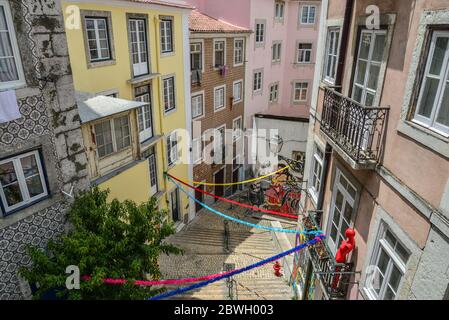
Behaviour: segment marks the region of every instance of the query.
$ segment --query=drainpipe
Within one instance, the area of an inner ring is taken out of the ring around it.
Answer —
[[[341,38],[339,54],[339,58],[336,77],[335,81],[336,91],[342,93],[342,84],[345,65],[346,55],[348,46],[350,29],[351,23],[351,18],[354,5],[354,0],[347,0],[346,3],[344,19],[343,26],[341,34]]]

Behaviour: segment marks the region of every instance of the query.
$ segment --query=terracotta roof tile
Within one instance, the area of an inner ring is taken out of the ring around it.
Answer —
[[[189,29],[194,32],[199,32],[230,33],[249,33],[252,31],[238,26],[229,23],[225,21],[219,20],[202,13],[197,10],[192,10],[189,17]]]

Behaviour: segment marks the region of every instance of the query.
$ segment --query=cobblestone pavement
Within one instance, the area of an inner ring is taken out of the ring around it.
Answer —
[[[271,232],[250,227],[229,221],[229,252],[225,250],[224,233],[224,219],[210,212],[203,209],[192,222],[180,232],[170,237],[168,241],[184,249],[184,256],[162,255],[160,259],[160,265],[164,278],[197,277],[224,271],[224,264],[235,264],[235,268],[243,267],[257,262],[270,256],[277,254]],[[286,279],[275,277],[273,271],[273,262],[263,266],[240,274],[235,276],[238,299],[291,299],[292,295],[291,290],[287,283]],[[228,291],[225,279],[202,288],[174,297],[176,299],[229,299]],[[245,213],[246,209],[239,207],[231,207],[226,203],[218,203],[213,206],[220,211],[233,216],[256,224],[269,226],[271,221],[252,217]],[[288,225],[283,223],[283,227],[295,228],[293,222]],[[172,286],[166,289],[177,288]]]

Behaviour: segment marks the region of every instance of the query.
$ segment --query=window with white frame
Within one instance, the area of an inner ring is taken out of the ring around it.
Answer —
[[[24,83],[24,77],[22,65],[13,23],[11,14],[8,2],[4,1],[0,1],[0,49],[0,88],[10,88]]]
[[[234,104],[241,101],[242,100],[243,82],[244,81],[240,80],[233,83],[233,104]]]
[[[256,21],[255,32],[255,39],[256,45],[263,45],[263,44],[265,41],[265,22],[261,21]]]
[[[204,115],[204,95],[201,91],[201,93],[196,93],[192,94],[191,102],[192,114],[192,119],[194,119],[200,117]]]
[[[279,83],[274,83],[270,85],[270,89],[269,102],[273,103],[278,101],[279,87]]]
[[[175,131],[168,135],[166,140],[167,146],[167,157],[168,165],[170,166],[174,164],[178,159],[178,141],[177,134]]]
[[[95,142],[99,158],[102,158],[113,153],[121,150],[130,146],[131,142],[131,135],[130,130],[129,119],[128,115],[123,116],[103,121],[94,125],[95,138]]]
[[[301,9],[301,16],[300,18],[301,24],[313,24],[315,23],[316,13],[316,9],[317,7],[313,5],[303,5]]]
[[[338,59],[339,55],[338,50],[339,50],[340,32],[340,28],[329,28],[328,31],[327,38],[325,55],[324,72],[324,80],[334,84],[338,66]]]
[[[193,71],[202,70],[202,64],[203,66],[202,59],[202,43],[200,42],[190,43],[190,48],[191,66],[191,70]]]
[[[14,210],[19,209],[47,196],[48,194],[44,172],[39,151],[34,151],[11,157],[0,161],[0,201],[3,206],[5,214],[11,213]]]
[[[449,31],[433,31],[429,53],[427,56],[426,66],[416,109],[413,120],[419,124],[432,129],[446,136],[449,136]]]
[[[153,137],[153,128],[152,109],[151,92],[149,84],[144,86],[140,86],[135,88],[135,100],[137,101],[146,103],[147,104],[137,109],[139,134],[140,142],[147,140]]]
[[[163,87],[164,107],[164,112],[167,113],[175,109],[176,109],[175,92],[175,81],[174,76],[172,76],[163,79]]]
[[[276,1],[275,4],[275,20],[283,20],[284,16],[284,11],[285,3],[282,1]]]
[[[395,235],[384,225],[381,228],[379,237],[372,257],[372,261],[371,265],[375,266],[374,272],[367,277],[365,291],[368,295],[369,298],[379,300],[393,300],[397,298],[398,290],[402,279],[406,271],[406,265],[410,255],[409,251],[400,243]]]
[[[225,65],[225,42],[224,40],[220,40],[218,41],[214,41],[214,67],[217,68],[221,67]]]
[[[225,86],[214,87],[214,110],[216,111],[225,107]]]
[[[86,17],[85,22],[90,62],[95,62],[100,61],[107,60],[111,59],[110,43],[107,21],[107,17]]]
[[[312,48],[312,44],[308,43],[300,43],[298,44],[297,53],[297,63],[309,63],[311,62]]]
[[[130,42],[131,51],[130,53],[132,58],[133,76],[137,77],[138,76],[146,74],[149,72],[148,63],[148,45],[146,37],[146,19],[129,19],[128,24],[129,24]]]
[[[324,158],[324,154],[315,144],[315,148],[313,158],[311,177],[310,193],[315,203],[317,202],[321,188],[323,169]]]
[[[281,60],[281,42],[273,42],[272,49],[272,62],[280,62]]]
[[[239,139],[241,137],[242,133],[242,119],[243,118],[239,117],[233,120],[233,141],[235,141]]]
[[[192,140],[192,151],[193,163],[199,163],[202,159],[202,141],[201,137],[199,137],[197,138]]]
[[[214,154],[214,162],[217,164],[224,163],[226,155],[226,125],[224,125],[215,129],[214,130],[214,138],[213,142]]]
[[[261,70],[257,70],[259,71],[255,71],[253,75],[253,91],[254,93],[263,91],[262,90],[262,83],[263,79],[262,72]]]
[[[308,86],[308,82],[305,82],[298,81],[294,82],[294,90],[293,101],[296,102],[303,102],[307,101]]]
[[[242,39],[235,39],[234,42],[234,66],[242,65],[244,60],[244,40]]]
[[[161,48],[161,52],[164,53],[169,53],[173,52],[173,18],[171,17],[165,17],[160,19],[160,26]]]

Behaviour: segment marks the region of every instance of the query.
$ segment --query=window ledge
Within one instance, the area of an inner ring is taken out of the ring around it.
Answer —
[[[449,159],[449,139],[444,137],[433,131],[409,121],[404,120],[400,120],[400,121],[397,127],[397,131],[407,136],[437,153]]]
[[[148,81],[160,76],[162,75],[159,73],[151,73],[149,74],[143,75],[127,80],[127,83],[133,84],[133,85]]]
[[[173,56],[175,55],[175,52],[173,51],[169,52],[161,52],[160,57],[161,55],[161,59],[162,58]]]
[[[111,66],[116,64],[116,60],[114,59],[110,60],[109,60],[94,62],[89,62],[87,63],[88,69],[96,68],[98,67]]]

